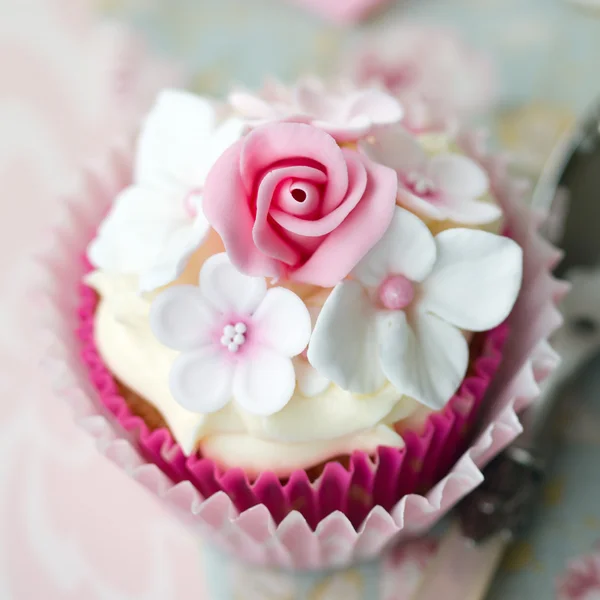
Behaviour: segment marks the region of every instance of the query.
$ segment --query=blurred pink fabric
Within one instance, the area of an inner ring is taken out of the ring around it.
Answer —
[[[293,0],[294,2],[311,10],[332,21],[342,24],[350,24],[361,20],[367,17],[371,12],[389,2],[391,0]]]
[[[0,598],[17,600],[106,600],[135,598],[142,600],[199,600],[203,597],[196,542],[165,513],[152,496],[98,454],[91,439],[77,429],[65,404],[52,395],[38,365],[43,348],[33,348],[25,292],[36,272],[26,255],[38,247],[53,217],[60,195],[76,187],[78,167],[92,160],[118,132],[133,132],[139,115],[162,83],[175,80],[176,73],[155,61],[150,64],[141,46],[124,31],[115,26],[92,21],[90,2],[79,0],[10,0],[3,3],[0,24],[0,266],[2,285],[0,293],[0,492]]]

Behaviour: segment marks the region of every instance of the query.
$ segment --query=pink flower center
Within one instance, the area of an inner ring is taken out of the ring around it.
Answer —
[[[236,353],[246,343],[247,325],[240,321],[235,323],[229,323],[224,326],[220,340],[221,345],[227,348],[230,353]]]
[[[412,282],[402,275],[394,275],[387,278],[380,286],[378,292],[380,302],[387,310],[402,310],[408,306],[412,301],[414,297],[414,287]]]
[[[183,200],[184,206],[186,212],[190,218],[195,218],[198,213],[198,202],[202,194],[202,188],[196,188],[191,190],[185,195]]]
[[[278,195],[277,206],[287,214],[299,216],[307,216],[315,212],[320,205],[321,191],[319,186],[309,181],[304,181],[297,179],[291,179],[288,183],[283,185]]]
[[[406,187],[413,193],[421,198],[430,199],[434,199],[437,195],[437,189],[435,183],[422,174],[414,171],[408,173],[404,178]]]

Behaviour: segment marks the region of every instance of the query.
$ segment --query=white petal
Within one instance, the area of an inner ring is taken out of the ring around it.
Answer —
[[[309,362],[324,376],[346,390],[358,393],[372,393],[381,388],[385,382],[379,363],[377,349],[377,336],[375,326],[375,310],[365,290],[357,281],[346,280],[336,286],[326,301],[320,313],[309,344],[308,353]]]
[[[489,188],[489,180],[487,174],[477,163],[465,156],[454,154],[441,154],[431,158],[428,165],[427,174],[436,185],[446,193],[452,196],[468,199],[476,199],[485,194]]]
[[[371,159],[402,173],[421,172],[425,169],[428,161],[426,153],[416,138],[400,125],[379,127],[374,130],[373,135],[374,140],[361,142],[360,147]]]
[[[88,247],[88,256],[92,264],[98,268],[111,272],[123,274],[138,274],[151,267],[174,229],[186,223],[186,217],[183,208],[172,202],[172,196],[161,191],[139,186],[130,186],[118,195],[108,215],[100,226],[97,236]]]
[[[225,406],[232,399],[232,385],[234,370],[234,363],[227,360],[218,349],[213,346],[208,346],[199,350],[181,355],[174,361],[170,375],[170,389],[175,400],[182,406],[188,410],[205,414],[216,412]]]
[[[181,90],[164,90],[158,97],[142,128],[138,143],[135,177],[137,181],[159,188],[169,181],[175,181],[193,187],[204,183],[198,174],[203,172],[203,165],[199,164],[208,149],[208,144],[216,123],[216,115],[215,108],[209,100]]]
[[[422,298],[420,308],[435,314],[462,329],[469,331],[485,331],[499,324],[508,316],[517,298],[521,283],[522,271],[522,250],[516,243],[508,238],[477,230],[455,228],[444,231],[435,237],[438,258],[431,274],[422,284]]]
[[[223,122],[214,132],[211,137],[206,151],[203,156],[202,164],[199,164],[198,178],[204,182],[206,176],[218,158],[234,143],[241,138],[248,125],[241,119],[232,117]]]
[[[368,287],[375,287],[382,283],[389,275],[400,274],[413,281],[422,281],[430,272],[436,259],[436,247],[434,239],[426,225],[415,215],[400,207],[396,207],[390,226],[382,238],[354,269],[353,275]]]
[[[235,400],[243,409],[252,414],[264,416],[271,415],[279,411],[288,403],[292,396],[295,388],[295,374],[292,360],[266,347],[259,347],[252,350],[252,355],[244,358],[236,367],[233,385],[233,393]]]
[[[435,410],[439,410],[448,402],[460,385],[467,370],[469,356],[468,345],[460,330],[432,315],[424,314],[415,315],[414,324],[410,327],[401,311],[379,315],[378,324],[380,347],[380,358],[385,375],[399,392],[410,397]]]
[[[491,202],[479,201],[462,201],[458,200],[445,204],[443,207],[446,217],[454,222],[469,225],[477,225],[486,223],[490,223],[500,218],[502,214],[500,207]]]
[[[306,397],[314,397],[324,392],[331,384],[329,380],[318,372],[307,360],[301,357],[296,357],[293,361],[298,388],[302,395]]]
[[[150,326],[157,339],[163,344],[171,348],[181,351],[185,351],[201,347],[210,343],[217,316],[212,307],[207,304],[198,287],[189,285],[181,285],[169,288],[160,294],[153,302],[150,313]]]
[[[292,357],[301,353],[306,347],[309,341],[312,329],[310,313],[303,301],[293,292],[285,288],[277,287],[268,290],[262,301],[253,315],[253,324],[255,330],[260,337],[260,343],[275,350],[283,356]]]
[[[229,311],[242,315],[249,315],[253,313],[263,300],[267,291],[267,287],[265,279],[261,277],[252,277],[239,272],[231,263],[226,253],[220,253],[209,258],[204,264],[200,273],[200,287],[204,296],[213,306],[217,310],[222,313]]]
[[[153,265],[146,271],[141,274],[139,284],[142,292],[149,292],[175,281],[183,272],[191,256],[202,244],[210,232],[210,227],[203,216],[194,223],[186,224],[172,233]]]

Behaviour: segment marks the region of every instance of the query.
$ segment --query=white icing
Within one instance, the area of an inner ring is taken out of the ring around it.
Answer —
[[[334,385],[328,386],[324,392],[308,398],[297,389],[289,403],[278,413],[265,417],[251,415],[232,402],[217,412],[207,415],[190,412],[175,402],[169,390],[169,371],[178,353],[160,344],[151,332],[148,319],[150,301],[138,295],[135,281],[130,278],[116,278],[97,271],[86,279],[101,295],[95,318],[95,333],[98,349],[110,371],[124,384],[159,410],[177,441],[188,455],[197,447],[224,466],[240,466],[250,471],[275,470],[284,475],[297,468],[306,468],[341,454],[348,454],[355,450],[374,452],[378,445],[403,447],[403,440],[390,426],[395,421],[412,414],[418,405],[413,399],[402,397],[389,384],[368,397],[350,393]]]

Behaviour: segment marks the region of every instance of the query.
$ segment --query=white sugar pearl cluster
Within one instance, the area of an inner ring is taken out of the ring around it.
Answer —
[[[416,172],[412,172],[407,175],[407,180],[417,194],[422,195],[426,195],[431,193],[435,191],[436,187],[434,183],[431,180]]]
[[[221,344],[226,347],[231,352],[237,352],[240,346],[244,344],[246,340],[245,334],[247,330],[247,326],[242,322],[238,322],[238,323],[226,325],[223,329],[223,334],[220,340]]]

